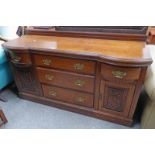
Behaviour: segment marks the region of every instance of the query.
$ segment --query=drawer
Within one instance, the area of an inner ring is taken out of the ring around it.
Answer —
[[[11,59],[15,62],[18,63],[23,63],[27,64],[31,63],[31,61],[30,57],[28,53],[23,53],[19,52],[21,53],[15,52],[10,52]]]
[[[91,108],[93,108],[93,97],[94,99],[93,95],[92,95],[85,93],[78,92],[66,89],[50,86],[44,85],[43,85],[42,84],[43,92],[45,97],[50,98],[55,100],[59,100],[64,102],[68,102],[69,103],[83,106]]]
[[[70,71],[76,72],[78,73],[93,74],[95,73],[95,69],[96,63],[92,61],[81,60],[65,58],[58,57],[54,56],[42,55],[34,55],[34,60],[36,65],[39,66],[54,68],[59,69]]]
[[[38,77],[40,82],[57,86],[68,88],[74,89],[87,92],[93,93],[94,91],[94,76],[86,75],[82,75],[74,73],[70,73],[68,72],[55,70],[51,69],[47,69],[38,67],[37,69]]]
[[[108,79],[117,80],[115,79],[120,80],[128,80],[130,81],[134,80],[138,80],[141,72],[141,68],[135,68],[119,67],[113,66],[102,64],[101,67],[101,73],[104,78],[108,80]]]

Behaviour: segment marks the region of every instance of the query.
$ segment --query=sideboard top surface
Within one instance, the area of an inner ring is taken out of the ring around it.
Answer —
[[[25,35],[21,37],[14,40],[9,41],[3,44],[3,47],[7,49],[14,50],[37,50],[42,51],[63,53],[68,53],[74,55],[75,53],[75,55],[79,54],[85,56],[97,56],[101,58],[110,59],[117,59],[122,62],[131,61],[129,62],[146,63],[150,64],[152,60],[149,54],[149,51],[145,50],[145,42],[137,41],[129,41],[109,40],[102,39],[82,38],[62,37],[50,36],[30,35]]]

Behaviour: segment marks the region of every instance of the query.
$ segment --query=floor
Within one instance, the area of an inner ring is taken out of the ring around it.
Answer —
[[[7,89],[3,91],[2,95],[9,100],[7,101],[9,102],[1,102],[0,100],[0,105],[2,108],[9,122],[5,125],[1,127],[4,129],[129,129],[128,127],[121,125],[120,125],[106,121],[101,120],[83,115],[51,107],[25,100],[18,98],[16,94],[11,90]],[[132,127],[132,128],[137,129],[141,128],[139,123],[135,123]]]

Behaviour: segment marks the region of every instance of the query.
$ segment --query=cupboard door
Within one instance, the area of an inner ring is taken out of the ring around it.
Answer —
[[[100,91],[99,109],[99,110],[113,114],[124,116],[128,116],[129,111],[131,106],[134,93],[135,87],[133,84],[117,83],[115,83],[107,81],[102,80],[101,82]]]
[[[17,63],[12,61],[12,67],[15,77],[14,75],[15,80],[18,90],[22,92],[29,93],[36,95],[41,95],[41,88],[38,83],[34,74],[33,69],[31,64]]]

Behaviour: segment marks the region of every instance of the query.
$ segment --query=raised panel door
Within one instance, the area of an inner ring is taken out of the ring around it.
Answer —
[[[131,106],[134,93],[135,87],[133,84],[119,83],[115,83],[107,81],[102,80],[101,82],[100,89],[99,110],[106,112],[118,115],[124,116],[128,116],[129,111]]]

